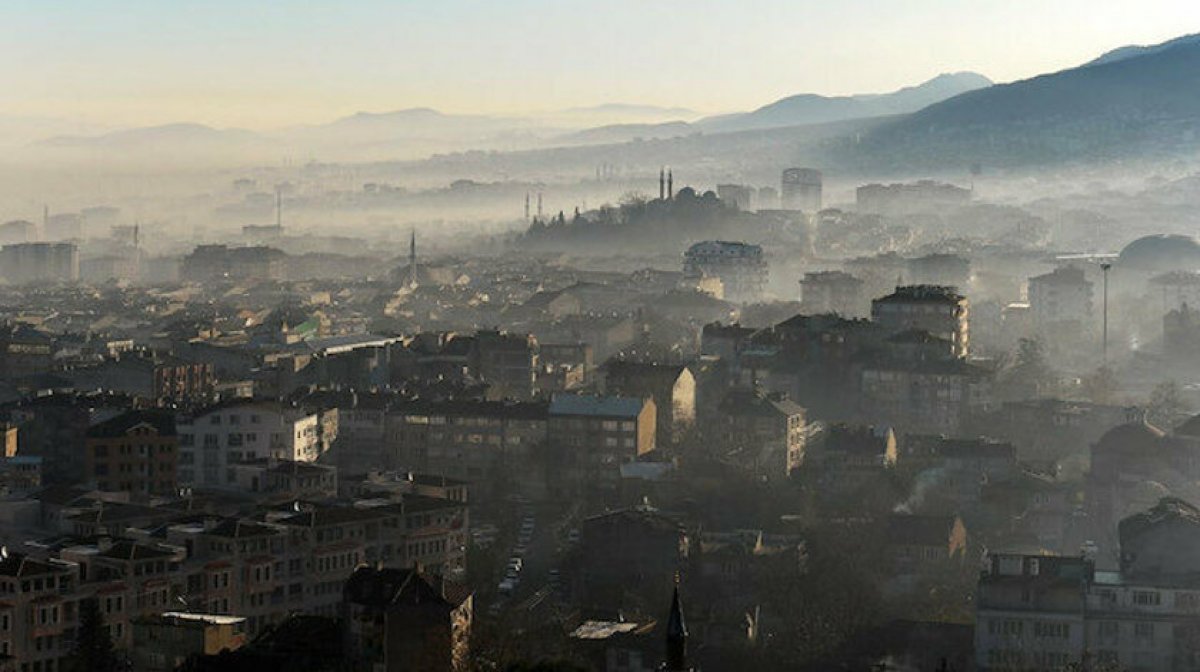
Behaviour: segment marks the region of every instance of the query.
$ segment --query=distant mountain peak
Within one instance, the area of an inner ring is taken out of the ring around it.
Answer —
[[[1111,50],[1084,64],[1085,67],[1108,64],[1132,58],[1156,53],[1182,45],[1200,44],[1200,34],[1189,34],[1162,43],[1151,45],[1127,45]]]
[[[1016,165],[1054,162],[1088,156],[1116,157],[1146,152],[1192,152],[1196,145],[1194,128],[1200,116],[1200,35],[1187,35],[1158,45],[1123,47],[1077,67],[957,95],[878,128],[855,150],[873,154],[873,158],[904,156],[911,162],[918,146],[921,158],[933,162],[962,162],[965,156],[980,162]]]
[[[427,107],[415,107],[382,112],[359,111],[350,116],[339,119],[334,122],[349,121],[369,121],[414,118],[438,118],[445,117],[445,114],[435,109]]]
[[[761,129],[832,122],[852,119],[910,113],[965,92],[992,86],[992,81],[981,74],[963,71],[940,74],[919,84],[880,94],[859,94],[847,96],[826,96],[810,93],[797,94],[780,99],[748,113],[728,115],[701,120],[699,124],[704,130],[718,132]]]

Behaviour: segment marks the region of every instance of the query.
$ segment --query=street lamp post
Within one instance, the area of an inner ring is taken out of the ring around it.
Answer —
[[[1108,365],[1108,273],[1111,267],[1111,263],[1105,262],[1100,265],[1103,276],[1103,307],[1102,330],[1102,354],[1104,367]]]

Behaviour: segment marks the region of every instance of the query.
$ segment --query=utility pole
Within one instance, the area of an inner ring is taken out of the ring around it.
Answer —
[[[1107,368],[1108,360],[1108,277],[1111,263],[1106,262],[1102,262],[1100,266],[1103,276],[1103,307],[1102,330],[1102,349],[1103,365]]]

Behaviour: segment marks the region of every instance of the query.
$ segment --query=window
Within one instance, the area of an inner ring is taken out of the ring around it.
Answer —
[[[1068,623],[1054,622],[1034,622],[1034,636],[1040,638],[1052,638],[1065,639],[1069,637],[1070,627]]]
[[[1141,606],[1158,606],[1161,602],[1161,594],[1155,591],[1134,591],[1133,596],[1133,604]]]

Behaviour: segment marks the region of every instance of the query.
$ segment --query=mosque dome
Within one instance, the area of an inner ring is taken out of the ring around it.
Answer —
[[[1174,234],[1157,234],[1139,238],[1131,242],[1122,249],[1117,260],[1118,267],[1151,272],[1165,272],[1175,270],[1193,270],[1200,269],[1200,242],[1190,236]]]

